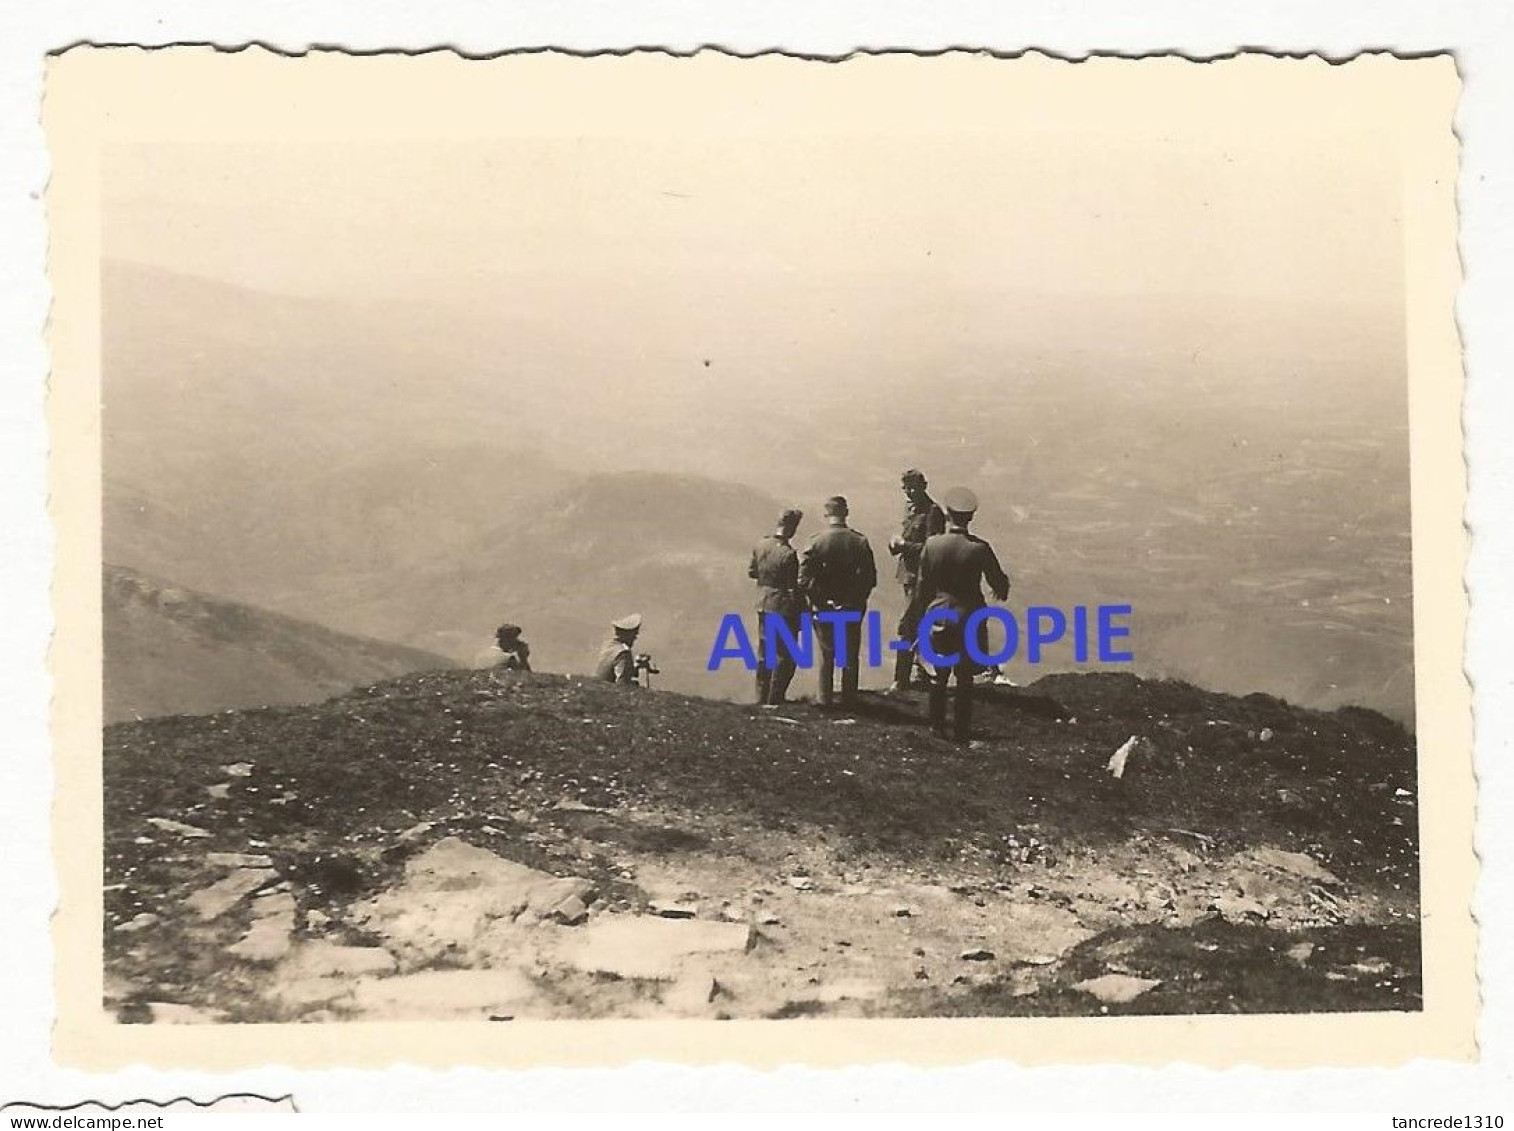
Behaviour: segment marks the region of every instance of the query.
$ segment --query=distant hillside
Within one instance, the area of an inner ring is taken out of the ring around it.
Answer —
[[[104,686],[106,722],[175,714],[204,714],[231,708],[314,703],[352,687],[411,672],[449,667],[447,660],[419,650],[341,634],[293,618],[208,596],[108,564],[104,571]]]
[[[402,569],[464,553],[477,537],[530,503],[565,489],[578,474],[535,449],[551,439],[546,429],[526,430],[529,390],[495,372],[512,358],[456,349],[449,329],[424,323],[425,311],[352,308],[329,300],[273,295],[132,264],[107,262],[102,270],[104,545],[105,560],[238,600],[305,618],[322,591],[358,592]],[[423,320],[417,327],[400,327],[406,317]]]
[[[709,695],[744,695],[751,678],[738,668],[710,674],[703,669],[722,614],[754,608],[755,592],[745,569],[752,544],[771,527],[782,504],[758,491],[697,476],[632,472],[593,476],[555,495],[524,505],[500,526],[482,533],[465,553],[439,555],[423,566],[398,570],[360,590],[306,595],[308,615],[352,632],[390,638],[464,659],[486,640],[493,626],[506,618],[524,625],[538,669],[585,672],[612,619],[636,610],[647,618],[640,645],[654,655],[663,672],[657,686]],[[809,517],[801,537],[818,527],[818,518]]]

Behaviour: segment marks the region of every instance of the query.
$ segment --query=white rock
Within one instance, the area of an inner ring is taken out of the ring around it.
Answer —
[[[191,839],[209,838],[212,834],[204,829],[178,821],[159,817],[148,817],[146,823],[160,830]]]
[[[201,920],[213,920],[223,914],[257,889],[275,880],[278,874],[271,869],[238,869],[215,883],[190,895],[185,903]]]
[[[1129,756],[1135,749],[1139,741],[1138,736],[1131,735],[1115,752],[1108,761],[1107,768],[1114,778],[1119,779],[1123,777]]]
[[[200,1008],[180,1003],[150,1002],[146,1006],[152,1022],[156,1024],[208,1024],[217,1022],[222,1015],[217,1011]]]
[[[205,861],[214,866],[233,868],[267,868],[272,866],[272,859],[266,855],[256,854],[221,852],[211,852],[206,854]]]
[[[270,964],[283,958],[290,952],[293,942],[294,921],[292,915],[267,915],[255,920],[239,942],[229,948],[228,953],[245,961],[261,964]]]
[[[1111,973],[1076,983],[1073,988],[1088,994],[1107,1004],[1122,1004],[1132,1001],[1161,984],[1160,980],[1146,979],[1123,974]]]
[[[1248,918],[1265,919],[1269,914],[1267,908],[1254,899],[1223,895],[1213,900],[1211,906],[1216,910],[1228,921],[1238,923],[1245,922]]]
[[[570,895],[547,913],[546,918],[563,925],[575,926],[586,921],[588,914],[588,907],[578,895]]]
[[[450,836],[430,846],[407,864],[403,883],[351,909],[350,920],[379,932],[410,964],[420,964],[448,954],[474,964],[492,959],[498,949],[509,945],[498,933],[498,928],[552,921],[581,921],[593,896],[593,885],[579,877],[560,878],[503,858]]]
[[[1253,859],[1268,867],[1323,884],[1339,885],[1341,880],[1305,853],[1285,851],[1269,847],[1254,849],[1250,854]]]
[[[397,968],[397,961],[394,955],[383,948],[344,946],[320,940],[300,943],[280,969],[292,979],[356,976],[380,976],[393,973]]]
[[[490,1015],[509,1014],[540,1001],[539,989],[529,976],[517,969],[479,969],[475,970],[434,970],[361,982],[353,989],[353,1005],[362,1014],[385,1019],[462,1018],[486,1019]]]
[[[254,917],[287,916],[292,917],[296,909],[296,902],[292,894],[286,890],[262,893],[253,900],[251,910]]]
[[[316,1005],[329,1006],[350,997],[354,983],[333,978],[312,978],[291,980],[281,976],[268,987],[267,995],[284,1006],[305,1007]]]
[[[750,925],[693,919],[673,920],[649,916],[602,917],[588,927],[561,952],[564,960],[577,969],[627,978],[670,980],[676,976],[684,960],[693,955],[744,953],[752,944],[753,936]]]

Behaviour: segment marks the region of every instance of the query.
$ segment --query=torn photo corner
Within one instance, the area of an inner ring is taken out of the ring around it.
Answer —
[[[1360,1065],[1475,1056],[1474,802],[1464,624],[1454,60],[1438,57],[1143,59],[874,54],[828,63],[781,56],[387,55],[77,48],[48,63],[52,504],[57,533],[55,675],[57,1056],[75,1066],[571,1065],[656,1060],[829,1065],[875,1060]]]

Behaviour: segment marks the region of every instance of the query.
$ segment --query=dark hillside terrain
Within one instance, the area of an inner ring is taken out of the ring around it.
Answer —
[[[242,707],[312,703],[353,687],[414,671],[442,669],[452,666],[446,659],[424,651],[343,634],[276,613],[217,598],[108,564],[103,577],[104,708],[107,722],[176,714],[200,714]]]
[[[867,697],[856,718],[824,714],[802,703],[777,712],[538,674],[499,681],[487,674],[442,673],[402,678],[306,708],[274,708],[108,727],[105,737],[108,996],[124,1020],[204,1019],[489,1016],[898,1014],[1249,1011],[1418,1008],[1415,743],[1400,726],[1369,710],[1309,711],[1260,695],[1236,698],[1129,676],[1069,675],[983,692],[983,740],[969,750],[935,739],[920,724],[918,698]],[[686,944],[693,930],[737,932],[741,945]],[[571,886],[571,905],[505,892]],[[627,965],[662,945],[674,946],[665,969]],[[1106,764],[1131,736],[1139,737],[1118,779]],[[206,915],[207,882],[232,902]],[[643,932],[683,933],[684,942],[648,943]]]

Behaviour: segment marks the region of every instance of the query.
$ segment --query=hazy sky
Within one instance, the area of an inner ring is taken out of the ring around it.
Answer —
[[[1364,69],[1278,68],[1276,89],[1233,85],[1241,69],[1092,70],[987,64],[969,68],[975,102],[941,95],[928,69],[875,64],[885,88],[853,81],[845,70],[799,69],[791,86],[748,84],[755,67],[734,78],[639,60],[575,74],[574,97],[539,107],[501,98],[520,68],[458,70],[439,90],[456,116],[422,114],[428,103],[392,70],[341,62],[342,84],[301,88],[311,69],[284,70],[288,97],[226,100],[215,128],[178,129],[177,117],[209,114],[186,97],[165,101],[104,153],[104,253],[280,293],[399,305],[395,332],[467,343],[462,355],[535,383],[550,376],[569,399],[616,376],[644,392],[677,397],[703,386],[702,358],[716,358],[733,397],[760,386],[807,397],[819,387],[868,387],[929,372],[1000,377],[1037,350],[1069,362],[1078,350],[1185,379],[1194,358],[1239,381],[1243,366],[1309,387],[1319,366],[1401,400],[1402,271],[1398,170],[1389,114],[1375,102]],[[205,99],[225,72],[206,61]],[[1004,111],[984,112],[989,93]]]
[[[1372,306],[1395,305],[1400,284],[1396,184],[1385,153],[1358,139],[1300,137],[1281,147],[1275,138],[1192,139],[1177,129],[1161,137],[1041,134],[993,138],[868,136],[718,140],[574,138],[440,144],[167,144],[114,149],[107,164],[106,253],[282,291],[385,297],[427,296],[471,309],[488,308],[487,288],[516,276],[555,275],[610,293],[635,283],[648,307],[742,296],[755,300],[840,276],[879,287],[1027,287],[1061,293],[1211,295]]]

